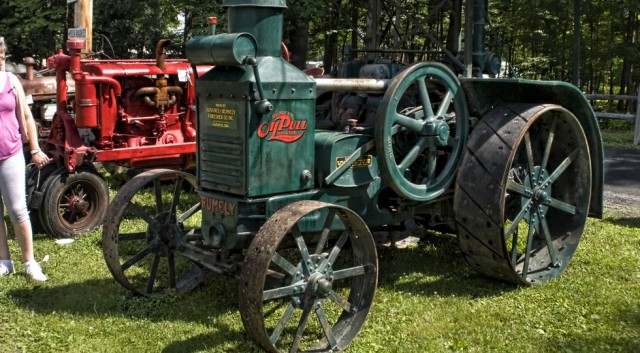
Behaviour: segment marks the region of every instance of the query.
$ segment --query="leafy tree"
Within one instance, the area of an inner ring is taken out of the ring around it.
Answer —
[[[174,1],[164,0],[146,0],[142,1],[124,0],[94,0],[94,11],[93,32],[98,36],[104,36],[109,39],[115,56],[120,58],[137,57],[153,57],[155,53],[154,49],[158,39],[167,38],[181,42],[181,35],[177,31],[179,10]]]
[[[66,29],[65,11],[66,5],[66,0],[3,0],[0,4],[0,36],[4,36],[8,49],[8,54],[12,55],[11,61],[20,62],[23,57],[32,56],[38,62],[55,53],[56,49],[61,47]]]

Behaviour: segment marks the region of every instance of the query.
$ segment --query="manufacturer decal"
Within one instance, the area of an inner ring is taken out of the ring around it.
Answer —
[[[372,161],[373,159],[372,155],[364,155],[355,160],[349,167],[350,168],[369,167],[372,165]],[[336,160],[336,168],[338,168],[344,164],[348,157],[337,157]]]
[[[201,206],[204,211],[208,211],[215,214],[223,216],[235,216],[236,212],[236,208],[237,204],[233,202],[205,197],[201,197]]]
[[[216,103],[212,106],[206,107],[207,118],[210,120],[210,124],[212,127],[228,129],[235,129],[237,126],[237,111],[233,105],[225,103]]]
[[[274,140],[289,143],[299,140],[305,134],[307,127],[307,120],[296,120],[292,112],[284,111],[275,112],[271,117],[271,121],[263,121],[258,127],[257,133],[259,138],[269,140]]]

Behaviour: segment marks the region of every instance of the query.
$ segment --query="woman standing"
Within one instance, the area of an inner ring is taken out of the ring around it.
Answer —
[[[26,202],[26,172],[25,159],[22,152],[24,143],[29,143],[32,161],[39,169],[51,161],[49,157],[39,149],[36,125],[26,100],[23,88],[18,78],[13,74],[4,72],[5,47],[4,39],[0,36],[0,208],[4,214],[5,205],[21,250],[26,273],[35,281],[46,281],[47,277],[42,272],[40,265],[34,258],[32,236],[32,229]],[[7,230],[4,217],[0,217],[0,277],[14,272],[14,265],[10,258],[7,239]]]

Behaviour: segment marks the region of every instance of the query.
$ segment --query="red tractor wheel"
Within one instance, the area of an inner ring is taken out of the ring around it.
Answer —
[[[68,237],[84,235],[102,224],[109,202],[109,195],[107,183],[93,167],[81,166],[75,172],[70,174],[63,168],[57,170],[48,178],[43,188],[45,198],[40,210],[42,227],[50,235],[56,237]]]

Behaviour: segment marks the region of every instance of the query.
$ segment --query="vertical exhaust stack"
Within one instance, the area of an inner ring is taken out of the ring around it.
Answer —
[[[255,0],[251,1],[243,0],[225,0],[223,6],[228,9],[229,29],[229,33],[240,33],[244,32],[249,33],[254,36],[259,45],[257,56],[260,57],[266,56],[281,57],[281,44],[283,36],[283,12],[286,7],[286,0]]]

